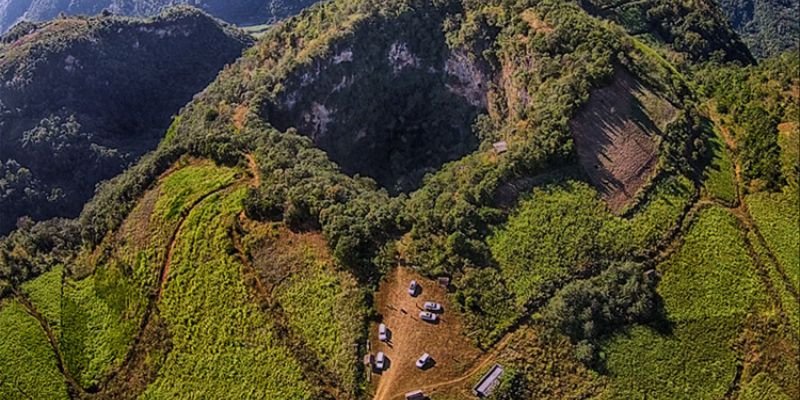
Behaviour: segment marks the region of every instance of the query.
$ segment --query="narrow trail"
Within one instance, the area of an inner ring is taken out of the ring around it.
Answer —
[[[18,291],[14,291],[15,297],[26,310],[27,313],[37,320],[46,336],[50,346],[55,356],[58,368],[69,387],[71,393],[80,395],[86,393],[85,389],[82,387],[70,372],[67,367],[58,342],[47,319],[40,313],[24,293]]]
[[[209,192],[196,199],[182,212],[180,218],[167,243],[167,251],[159,272],[159,277],[155,291],[151,296],[146,307],[136,334],[123,362],[110,374],[103,380],[96,392],[102,392],[108,389],[108,385],[116,378],[120,371],[126,371],[131,370],[132,364],[137,353],[143,350],[143,341],[145,334],[151,326],[153,313],[161,299],[168,280],[172,262],[179,236],[193,210],[209,198],[217,194],[231,189],[243,183],[242,180],[236,180]],[[260,176],[258,166],[252,154],[244,154],[254,183],[260,184]]]
[[[146,307],[136,334],[123,362],[112,373],[107,376],[99,386],[98,392],[103,392],[108,388],[108,384],[115,379],[120,371],[130,369],[132,361],[137,353],[142,350],[142,346],[144,335],[152,321],[153,312],[160,301],[165,287],[168,280],[171,263],[179,235],[193,210],[210,197],[220,192],[225,191],[238,184],[238,180],[209,192],[192,202],[186,210],[181,214],[180,219],[176,227],[171,234],[167,246],[167,252],[159,271],[159,278],[155,290],[149,297],[148,303]]]

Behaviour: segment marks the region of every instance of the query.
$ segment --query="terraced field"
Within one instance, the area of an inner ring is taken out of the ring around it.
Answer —
[[[337,378],[330,384],[347,397],[353,395],[357,386],[354,346],[361,332],[361,294],[351,276],[337,270],[329,255],[324,257],[314,252],[325,247],[324,241],[314,249],[298,245],[296,252],[306,254],[289,279],[283,275],[272,300],[283,309],[263,309],[257,288],[246,278],[252,275],[238,241],[255,242],[243,225],[257,233],[273,230],[252,222],[240,221],[247,184],[242,171],[197,160],[185,160],[164,175],[155,188],[146,193],[118,231],[108,236],[96,252],[80,254],[77,265],[66,269],[58,267],[23,286],[19,299],[5,299],[0,310],[2,337],[8,337],[0,347],[0,398],[66,398],[70,381],[74,393],[89,392],[112,398],[158,398],[190,396],[218,398],[318,398],[324,389],[318,384],[319,375],[308,374],[309,366],[322,360],[326,369],[335,372]],[[296,350],[308,343],[318,358],[304,359]],[[335,317],[351,310],[352,319]],[[275,257],[265,261],[279,263]]]

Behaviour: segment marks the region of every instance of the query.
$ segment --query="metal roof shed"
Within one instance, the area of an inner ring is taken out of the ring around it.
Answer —
[[[473,394],[479,397],[488,397],[500,382],[499,378],[500,378],[503,372],[503,367],[496,363],[481,379],[473,389]]]

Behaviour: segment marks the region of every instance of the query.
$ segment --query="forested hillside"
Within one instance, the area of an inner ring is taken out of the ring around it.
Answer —
[[[800,31],[800,2],[796,0],[719,0],[720,6],[729,19],[735,30],[739,33],[754,55],[760,58],[765,58],[778,55],[782,52],[791,49],[797,50]]]
[[[504,367],[492,399],[790,399],[800,396],[799,242],[797,221],[798,61],[789,55],[757,65],[714,2],[653,0],[619,3],[601,0],[334,0],[321,3],[267,30],[258,42],[180,110],[155,150],[99,188],[77,219],[23,224],[0,242],[0,322],[0,398],[181,398],[394,399],[420,389],[432,400],[464,399],[495,363]],[[423,322],[423,301],[439,304],[433,323]],[[433,361],[419,369],[413,362],[427,352]],[[379,324],[388,324],[388,337],[379,336]],[[421,287],[409,291],[411,278]]]
[[[55,18],[62,13],[69,15],[96,15],[105,10],[118,15],[144,17],[156,15],[168,7],[178,5],[189,5],[197,7],[216,17],[228,22],[242,25],[271,23],[296,13],[319,0],[154,0],[89,0],[67,1],[32,0],[0,0],[0,33],[4,32],[20,21],[46,21]]]
[[[40,220],[56,217],[75,217],[94,192],[95,185],[102,180],[113,177],[144,153],[154,148],[179,109],[210,82],[224,65],[236,59],[250,42],[244,34],[218,24],[215,20],[195,9],[178,8],[147,20],[100,16],[88,18],[63,18],[44,23],[20,25],[0,39],[0,205],[0,233],[6,233],[14,227],[19,217],[28,216]]]

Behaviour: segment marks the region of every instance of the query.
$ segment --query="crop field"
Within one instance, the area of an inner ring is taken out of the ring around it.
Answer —
[[[156,189],[151,190],[137,205],[118,232],[103,243],[99,256],[86,256],[81,259],[88,264],[94,263],[92,276],[82,279],[67,279],[64,286],[63,335],[65,363],[84,387],[92,386],[122,362],[137,332],[150,296],[156,288],[159,272],[164,263],[169,242],[183,215],[199,199],[233,182],[236,170],[218,167],[204,161],[198,164],[186,166],[165,177]],[[104,258],[105,251],[112,255]]]
[[[784,393],[780,387],[765,373],[762,373],[755,376],[743,389],[739,397],[740,400],[761,400],[765,399],[774,400],[790,400],[790,397]]]
[[[270,319],[258,309],[256,302],[242,280],[243,266],[233,254],[233,245],[228,231],[236,215],[240,212],[245,189],[238,189],[231,193],[215,193],[191,211],[175,246],[169,280],[165,288],[159,310],[168,327],[171,338],[172,348],[154,383],[147,388],[143,398],[205,397],[214,398],[288,398],[297,399],[312,398],[315,391],[303,378],[301,366],[279,342]]]
[[[719,128],[715,126],[708,142],[711,159],[703,174],[705,187],[709,194],[720,201],[729,206],[733,206],[736,202],[737,198],[737,190],[734,166],[733,162],[723,140],[720,136]]]
[[[769,261],[770,259],[768,250],[762,245],[753,231],[747,233],[747,236],[757,257],[765,264],[765,268],[769,279],[773,284],[774,289],[784,313],[792,328],[796,332],[800,332],[800,303],[794,295],[790,292],[788,287],[783,283],[784,279],[779,270],[772,265]]]
[[[567,181],[533,189],[533,194],[521,202],[518,211],[511,217],[506,225],[496,232],[489,240],[492,252],[520,306],[535,297],[548,287],[573,275],[596,261],[618,257],[634,252],[641,252],[655,245],[677,222],[692,197],[694,192],[690,181],[683,177],[671,177],[655,185],[639,210],[629,220],[611,214],[597,192],[587,184],[574,181]]]
[[[798,207],[798,191],[787,188],[784,193],[770,193],[764,192],[748,195],[746,201],[748,208],[769,248],[778,260],[795,289],[800,289],[800,247],[796,244],[800,243],[800,211]]]
[[[55,354],[47,340],[39,323],[35,318],[28,314],[23,305],[11,298],[0,302],[0,362],[0,398],[7,399],[68,399],[66,386],[63,375],[59,371]]]
[[[352,390],[357,386],[355,364],[357,357],[354,346],[357,343],[363,329],[364,309],[360,296],[362,292],[357,288],[355,280],[349,274],[337,271],[329,264],[309,254],[305,268],[292,274],[283,284],[276,289],[274,295],[285,313],[289,329],[297,333],[322,362],[325,367],[336,375],[342,387]]]
[[[732,346],[745,316],[765,303],[766,296],[746,248],[743,234],[739,229],[737,220],[724,209],[713,207],[701,212],[697,220],[685,238],[684,244],[671,258],[658,268],[664,275],[658,289],[663,298],[671,327],[669,332],[659,332],[647,327],[635,327],[625,334],[618,334],[606,344],[607,366],[611,380],[604,398],[613,399],[648,398],[653,399],[718,399],[724,396],[736,373],[737,356]]]
[[[233,234],[247,189],[236,170],[193,161],[173,171],[143,197],[118,231],[108,236],[97,252],[81,254],[78,260],[85,265],[75,267],[84,277],[80,280],[60,266],[21,287],[48,325],[62,352],[66,369],[82,388],[103,388],[110,373],[122,367],[135,368],[127,353],[143,351],[144,367],[153,369],[148,381],[141,381],[142,398],[206,397],[211,398],[317,398],[322,390],[308,374],[309,363],[320,363],[325,371],[335,375],[335,385],[352,396],[359,386],[355,344],[363,337],[364,297],[353,277],[339,269],[328,252],[321,236],[299,235],[265,224],[247,222],[248,226],[271,235],[279,231],[309,240],[278,244],[267,261],[277,265],[285,261],[280,256],[290,253],[295,263],[271,293],[278,308],[265,309],[253,287],[248,286],[247,272]],[[66,377],[59,371],[57,356],[38,321],[27,313],[23,304],[10,298],[0,306],[0,333],[4,339],[0,346],[0,398],[66,398]],[[131,348],[153,323],[164,327],[166,338],[149,340],[168,340],[168,347],[149,349],[156,344],[147,341]],[[313,359],[300,357],[297,348],[309,349]],[[147,378],[145,371],[132,370]],[[253,241],[248,232],[243,240]]]
[[[22,291],[40,314],[46,319],[55,337],[58,338],[61,332],[61,291],[62,279],[64,272],[63,266],[57,266],[37,278],[22,285]]]
[[[318,233],[293,233],[281,224],[269,224],[243,221],[245,234],[242,238],[243,250],[258,277],[257,288],[268,302],[271,310],[275,313],[275,323],[288,332],[295,357],[309,370],[313,370],[316,378],[323,381],[331,393],[341,398],[348,398],[353,396],[359,384],[356,360],[358,359],[355,344],[363,343],[366,311],[365,294],[351,274],[340,269],[330,252],[322,235]]]

